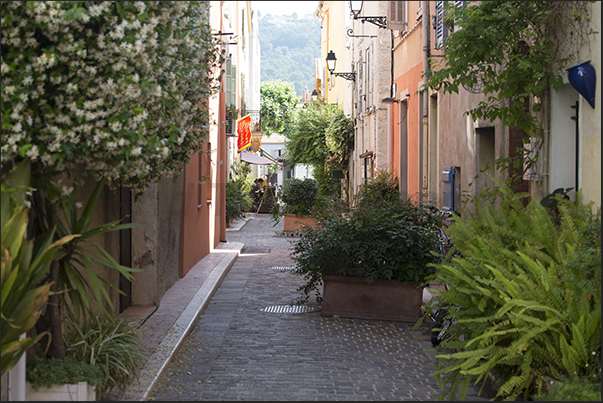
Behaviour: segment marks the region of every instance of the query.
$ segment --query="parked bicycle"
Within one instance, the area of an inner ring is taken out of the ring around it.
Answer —
[[[435,347],[439,345],[446,335],[447,330],[455,323],[455,319],[449,315],[449,309],[451,308],[449,304],[443,304],[439,308],[427,313],[431,320],[434,322],[431,333],[431,344]],[[433,210],[438,212],[442,217],[442,225],[438,230],[438,235],[440,242],[439,246],[440,258],[440,263],[448,261],[455,256],[460,256],[459,252],[455,250],[454,246],[445,229],[448,227],[448,219],[452,216],[452,212],[439,210],[434,207]],[[446,291],[449,289],[447,284],[442,285]],[[454,251],[449,256],[450,250]],[[454,214],[458,215],[456,212]]]

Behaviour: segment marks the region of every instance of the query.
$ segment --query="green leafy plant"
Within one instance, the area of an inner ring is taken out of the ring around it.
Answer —
[[[249,192],[244,192],[236,181],[228,181],[226,184],[226,222],[229,223],[237,219],[245,216],[245,212],[250,210],[252,206],[251,198]]]
[[[80,1],[34,2],[4,2],[1,7],[2,121],[2,167],[27,155],[38,168],[34,171],[50,178],[57,173],[91,171],[105,179],[109,187],[128,186],[135,195],[140,195],[151,183],[179,172],[192,154],[201,150],[208,131],[209,112],[207,101],[219,86],[219,75],[208,73],[221,65],[223,58],[218,47],[221,38],[213,33],[207,19],[208,3],[183,1],[149,3],[125,1],[94,2]]]
[[[287,158],[290,163],[310,164],[313,168],[313,177],[318,182],[319,194],[339,197],[344,188],[344,199],[348,205],[350,201],[349,190],[349,177],[347,173],[353,140],[353,123],[350,118],[345,116],[340,106],[321,102],[316,102],[305,106],[298,111],[291,131],[287,135],[287,140],[285,144]],[[346,172],[343,186],[340,179],[333,179],[330,172],[334,169],[340,169]]]
[[[431,264],[438,272],[431,280],[449,285],[449,289],[441,292],[441,298],[433,302],[433,307],[449,304],[457,309],[447,311],[458,322],[448,330],[448,337],[440,344],[435,377],[451,386],[443,396],[455,399],[460,387],[460,398],[464,399],[470,382],[486,384],[493,380],[498,396],[511,400],[527,398],[542,391],[547,377],[556,380],[575,375],[591,382],[600,383],[601,331],[600,211],[592,215],[590,205],[583,205],[578,191],[575,202],[560,199],[558,223],[540,202],[533,199],[526,203],[527,194],[514,194],[510,187],[501,183],[498,188],[503,196],[499,208],[488,204],[479,205],[470,219],[452,218],[453,223],[449,228],[450,236],[462,257],[453,257],[450,262]]]
[[[288,136],[295,118],[296,110],[299,103],[299,100],[292,85],[282,81],[270,81],[261,83],[260,92],[260,102],[262,121],[261,121],[263,133],[268,136],[273,133],[279,133]]]
[[[324,275],[353,276],[365,278],[370,282],[377,279],[404,281],[421,283],[435,271],[428,264],[438,259],[432,252],[437,250],[438,243],[437,230],[440,220],[427,206],[399,196],[394,178],[389,177],[386,173],[381,173],[374,187],[370,184],[365,185],[364,191],[358,194],[353,208],[340,216],[334,215],[322,221],[320,227],[308,227],[300,232],[300,238],[292,241],[292,258],[296,263],[293,273],[306,278],[306,284],[297,289],[303,294],[299,302],[306,303],[314,291],[318,302],[322,302],[322,297],[319,289]],[[391,197],[379,198],[377,189],[382,189],[384,183],[393,192]]]
[[[68,384],[76,384],[80,382],[85,382],[98,388],[102,385],[104,376],[100,368],[85,361],[79,361],[73,357],[66,357],[62,359],[42,357],[35,355],[30,359],[26,369],[26,379],[34,390],[42,388],[51,388],[56,385],[57,386]]]
[[[25,159],[7,177],[2,184],[2,223],[1,246],[2,253],[1,274],[2,289],[1,294],[1,350],[2,374],[10,370],[19,360],[24,353],[33,347],[46,335],[45,333],[34,336],[25,335],[36,324],[49,297],[51,284],[43,282],[49,266],[55,257],[59,257],[59,248],[77,235],[66,236],[52,243],[54,230],[35,240],[26,238],[25,233],[27,228],[29,209],[24,207],[29,181],[29,160]]]
[[[110,314],[107,308],[112,309],[112,301],[107,290],[112,289],[123,295],[121,290],[97,273],[97,268],[102,266],[115,270],[129,281],[133,281],[133,273],[140,270],[121,265],[103,248],[94,240],[96,236],[109,232],[138,227],[145,223],[132,223],[120,224],[120,219],[91,229],[92,216],[103,188],[105,180],[101,179],[97,184],[79,215],[75,203],[62,205],[62,219],[55,215],[54,206],[43,192],[34,192],[34,196],[39,198],[34,204],[37,219],[38,231],[44,233],[55,225],[57,237],[76,236],[72,242],[63,246],[61,257],[51,265],[46,281],[53,284],[51,289],[56,295],[50,297],[50,303],[46,310],[45,322],[38,323],[38,332],[49,330],[52,334],[49,357],[61,358],[65,356],[65,347],[63,339],[62,321],[65,314],[64,310],[78,320],[84,315],[94,315],[96,309],[105,314]],[[93,299],[97,303],[96,308],[90,303]],[[69,303],[65,302],[68,296]]]
[[[484,97],[477,106],[465,112],[475,121],[482,119],[493,122],[500,120],[503,125],[513,127],[525,133],[524,143],[535,140],[533,149],[522,147],[496,159],[492,167],[508,174],[507,182],[514,187],[522,180],[524,173],[538,161],[542,142],[543,128],[543,106],[549,98],[551,89],[558,90],[563,83],[564,68],[577,62],[581,47],[588,43],[588,36],[598,32],[588,31],[589,2],[520,1],[486,2],[465,2],[461,8],[449,1],[443,13],[446,25],[455,28],[445,39],[443,57],[431,58],[431,68],[424,73],[429,88],[446,93],[458,93],[461,86],[470,89],[479,86],[483,88]]]
[[[93,365],[101,369],[102,381],[97,386],[97,393],[102,401],[115,389],[121,394],[138,376],[143,357],[143,350],[138,327],[123,320],[99,315],[90,318],[79,326],[73,321],[69,321],[65,338],[68,356]]]
[[[556,381],[551,381],[547,385],[547,393],[543,393],[532,396],[532,401],[601,401],[601,384],[593,382],[587,379],[576,377],[569,377]]]

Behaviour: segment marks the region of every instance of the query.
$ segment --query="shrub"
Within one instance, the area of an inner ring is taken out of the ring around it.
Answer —
[[[219,75],[211,73],[223,60],[218,47],[219,38],[212,33],[207,19],[209,6],[204,2],[58,1],[52,2],[2,2],[2,103],[1,152],[3,168],[27,155],[32,161],[32,171],[62,192],[56,173],[90,171],[105,179],[110,188],[126,185],[137,195],[142,194],[149,184],[178,172],[194,152],[200,151],[208,132],[209,111],[206,104],[209,96],[217,90]]]
[[[143,349],[137,327],[120,319],[116,319],[106,316],[97,316],[91,318],[81,325],[76,325],[73,321],[69,321],[65,339],[67,347],[67,355],[81,361],[94,365],[100,369],[102,374],[102,381],[96,389],[101,401],[115,389],[122,393],[133,380],[137,379],[143,357]]]
[[[309,214],[316,200],[318,193],[318,184],[314,179],[308,178],[303,179],[291,178],[284,183],[283,188],[282,199],[285,204],[285,212],[288,213],[300,216]]]
[[[245,212],[250,210],[252,205],[250,195],[242,190],[238,183],[234,181],[228,181],[226,184],[226,222],[229,223],[232,221],[245,216]]]
[[[35,391],[42,387],[49,388],[56,385],[75,384],[82,382],[86,382],[97,387],[97,393],[103,382],[104,376],[102,370],[96,366],[84,361],[80,361],[73,357],[66,357],[62,359],[41,357],[36,355],[31,358],[26,368],[26,379]]]
[[[583,378],[573,377],[571,378],[565,378],[558,381],[551,381],[549,385],[547,385],[548,393],[544,393],[532,396],[532,401],[601,401],[601,382],[594,382]]]
[[[451,387],[445,394],[453,400],[460,389],[462,400],[471,381],[486,383],[492,374],[500,397],[511,399],[525,399],[542,391],[546,378],[559,379],[572,375],[600,383],[601,332],[600,251],[600,212],[592,215],[590,206],[583,205],[577,192],[577,201],[559,200],[557,217],[553,218],[538,201],[532,200],[524,207],[525,195],[512,193],[508,186],[501,186],[502,202],[497,211],[492,205],[480,205],[470,219],[452,218],[453,222],[449,229],[450,235],[463,258],[454,257],[451,262],[432,265],[438,270],[434,280],[451,286],[435,304],[452,304],[458,309],[448,311],[459,323],[449,329],[449,337],[438,347],[443,350],[437,357],[437,369],[434,375],[441,381],[445,380]]]
[[[282,191],[278,198],[278,202],[274,204],[271,210],[272,218],[275,225],[284,214],[293,214],[299,216],[307,215],[311,214],[318,201],[325,202],[324,198],[318,198],[318,185],[317,181],[311,178],[300,179],[296,178],[290,178],[284,183]]]
[[[291,241],[293,246],[292,259],[297,263],[293,273],[304,277],[308,282],[298,289],[302,292],[301,303],[307,302],[312,292],[317,292],[317,301],[321,302],[322,298],[318,289],[322,282],[322,276],[328,275],[364,277],[371,283],[375,279],[405,281],[420,283],[435,272],[428,264],[436,261],[437,257],[432,252],[437,250],[438,240],[436,231],[440,224],[440,219],[428,207],[399,196],[382,198],[376,197],[371,185],[366,185],[365,191],[361,193],[355,203],[355,207],[344,216],[334,215],[323,220],[320,227],[309,227],[300,232],[300,239]],[[374,182],[375,188],[381,187],[383,180]],[[372,198],[371,204],[363,198],[368,197]]]

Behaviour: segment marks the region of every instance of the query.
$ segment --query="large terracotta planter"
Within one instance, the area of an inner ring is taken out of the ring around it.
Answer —
[[[374,280],[370,285],[365,278],[340,276],[323,276],[323,300],[321,316],[337,316],[349,318],[390,320],[415,323],[422,315],[421,311],[423,287],[416,283],[394,281],[396,280]]]
[[[78,384],[56,385],[50,388],[41,387],[37,391],[32,388],[30,383],[26,382],[26,401],[96,401],[96,396],[95,387],[85,382],[79,382]]]
[[[317,221],[314,217],[305,215],[303,216],[299,216],[292,214],[284,214],[283,231],[295,231],[300,229],[304,226],[309,226],[314,227],[318,225]]]

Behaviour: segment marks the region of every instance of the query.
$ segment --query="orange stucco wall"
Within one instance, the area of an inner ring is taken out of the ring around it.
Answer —
[[[199,184],[199,165],[204,163],[203,153],[197,153],[191,157],[191,161],[185,168],[183,211],[181,244],[180,255],[180,276],[183,278],[194,265],[209,253],[209,215],[210,207],[205,203],[199,204],[199,186],[204,186]]]
[[[407,185],[408,196],[418,200],[420,189],[420,136],[421,112],[419,109],[419,96],[417,92],[422,79],[423,67],[422,62],[412,67],[408,71],[394,79],[399,93],[406,93],[411,96],[405,97],[408,101],[407,128],[408,135],[407,140],[407,155],[403,156],[400,155],[400,104],[392,104],[392,143],[391,158],[395,172],[399,175],[403,175],[406,173],[397,171],[401,161],[406,169]]]

